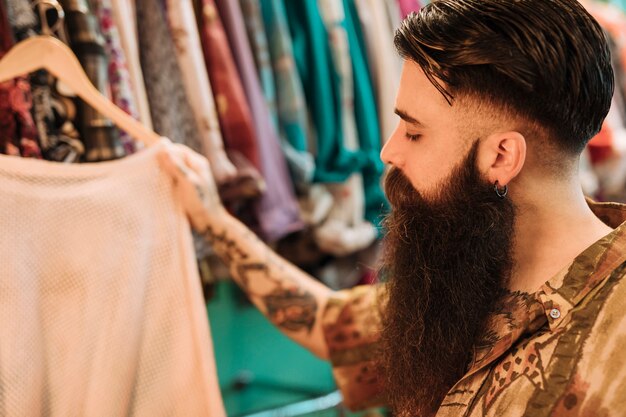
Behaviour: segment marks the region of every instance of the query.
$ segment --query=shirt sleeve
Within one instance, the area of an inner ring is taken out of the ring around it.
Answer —
[[[385,292],[385,287],[381,285],[357,286],[352,289],[340,291],[328,302],[322,318],[324,336],[327,344],[335,380],[343,396],[345,406],[352,410],[356,410],[383,405],[384,378],[380,364],[379,344],[381,328],[381,321],[380,310]]]

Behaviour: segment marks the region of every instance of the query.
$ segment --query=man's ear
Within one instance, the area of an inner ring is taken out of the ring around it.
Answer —
[[[479,155],[478,166],[481,172],[484,172],[491,183],[497,183],[502,187],[509,184],[520,172],[526,160],[526,155],[527,149],[525,137],[521,133],[514,131],[507,131],[490,135],[481,143]]]

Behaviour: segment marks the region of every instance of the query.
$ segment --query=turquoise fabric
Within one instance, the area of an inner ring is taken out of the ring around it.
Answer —
[[[376,225],[380,223],[380,212],[387,209],[387,201],[381,188],[381,179],[384,169],[384,165],[380,159],[381,143],[378,115],[366,53],[366,49],[359,24],[358,13],[354,0],[343,0],[346,13],[346,25],[352,62],[355,93],[355,114],[359,138],[360,147],[366,158],[366,164],[363,170],[363,177],[365,197],[365,218]]]
[[[362,171],[368,162],[365,154],[360,151],[349,151],[343,144],[343,135],[341,127],[341,107],[339,91],[339,80],[334,68],[326,30],[315,1],[303,1],[283,0],[290,27],[296,63],[304,88],[306,98],[315,132],[316,158],[315,182],[342,183],[353,173]]]
[[[353,0],[343,0],[346,12],[346,25],[354,76],[355,115],[359,137],[360,148],[357,152],[346,149],[341,127],[342,115],[339,90],[339,77],[334,68],[327,33],[316,3],[312,1],[296,1],[282,0],[286,10],[292,38],[296,63],[300,74],[316,135],[316,167],[314,182],[344,182],[352,173],[359,172],[363,173],[366,210],[365,218],[374,224],[379,225],[381,211],[388,207],[381,186],[381,178],[384,166],[379,156],[381,140],[379,134],[378,115],[368,67],[363,37],[359,30],[356,6]]]
[[[273,75],[275,81],[278,123],[285,154],[296,189],[304,192],[313,180],[315,165],[314,159],[311,153],[312,145],[310,137],[310,128],[303,86],[295,62],[291,37],[289,30],[285,8],[282,0],[260,0],[261,13],[265,27]]]

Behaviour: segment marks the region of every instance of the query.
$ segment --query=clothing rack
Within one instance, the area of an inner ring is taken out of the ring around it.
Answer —
[[[241,416],[239,417],[291,417],[302,416],[317,412],[326,411],[339,407],[342,402],[342,397],[339,391],[336,391],[320,397],[294,403],[289,405]]]

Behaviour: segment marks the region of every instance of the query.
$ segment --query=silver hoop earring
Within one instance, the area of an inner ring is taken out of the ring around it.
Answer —
[[[507,196],[508,192],[508,185],[506,185],[501,189],[500,190],[498,181],[496,181],[494,186],[494,190],[496,194],[500,199],[504,199]]]

